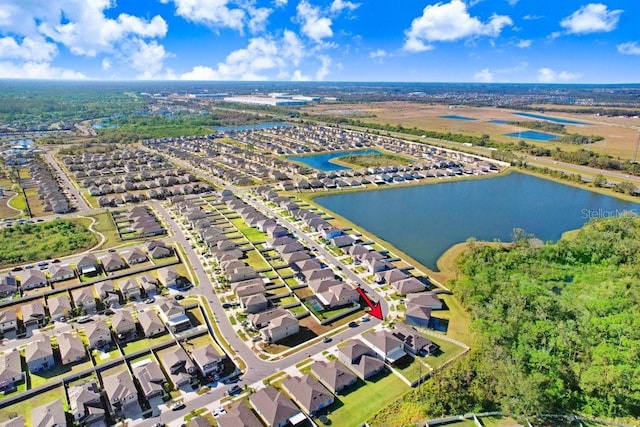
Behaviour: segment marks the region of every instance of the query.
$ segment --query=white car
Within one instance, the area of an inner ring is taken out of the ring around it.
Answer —
[[[212,412],[214,418],[217,418],[223,415],[227,414],[227,412],[224,408],[220,407],[216,409]]]

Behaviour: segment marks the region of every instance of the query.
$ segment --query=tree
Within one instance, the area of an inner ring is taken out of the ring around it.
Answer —
[[[603,174],[598,174],[595,176],[594,177],[592,182],[594,187],[599,187],[597,188],[603,187],[605,186],[607,181]]]

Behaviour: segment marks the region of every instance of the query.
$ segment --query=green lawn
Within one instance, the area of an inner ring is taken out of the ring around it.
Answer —
[[[257,250],[246,251],[247,260],[247,264],[257,270],[265,269],[266,268],[270,268],[270,266],[267,262]]]
[[[173,341],[172,337],[168,332],[160,336],[151,338],[145,338],[130,342],[127,343],[121,346],[124,353],[128,355],[134,353],[138,351],[147,350],[155,345],[160,344],[164,342]]]
[[[394,401],[411,388],[394,375],[390,373],[385,377],[377,379],[377,381],[369,381],[363,382],[359,380],[357,385],[346,395],[337,397],[335,403],[328,408],[329,414],[328,416],[334,426],[355,426],[360,425],[371,417],[382,408]]]
[[[250,242],[265,242],[268,238],[267,234],[262,232],[255,228],[248,226],[242,218],[232,219],[231,222]]]
[[[21,211],[26,212],[27,207],[27,203],[25,198],[21,191],[19,191],[17,196],[12,198],[8,204],[15,209],[17,209]]]
[[[75,372],[79,372],[93,367],[91,360],[77,364],[65,366],[57,366],[53,369],[38,373],[37,374],[29,373],[30,388],[34,388],[53,381],[59,381],[62,377],[70,375]]]
[[[0,409],[0,421],[7,421],[10,417],[22,416],[25,421],[26,425],[31,425],[31,414],[34,409],[58,399],[62,399],[63,405],[66,405],[65,393],[63,388],[61,386],[45,392],[37,394],[4,408]]]
[[[94,350],[92,353],[94,362],[97,366],[98,365],[111,361],[116,358],[121,356],[121,355],[120,351],[116,348],[105,354],[98,352]]]
[[[444,363],[449,360],[455,357],[464,351],[465,349],[451,342],[435,338],[429,334],[425,336],[439,346],[441,352],[438,356],[428,355],[430,356],[421,357],[422,360],[433,368],[436,369]]]
[[[403,360],[398,361],[394,367],[404,378],[411,382],[418,380],[422,376],[426,375],[430,371],[429,367],[423,364],[420,358],[413,359],[407,356],[402,359]]]
[[[95,231],[99,232],[105,236],[106,240],[102,247],[105,248],[110,248],[117,245],[121,243],[121,240],[119,236],[114,223],[109,213],[105,213],[97,214],[92,216],[96,221],[93,227]]]

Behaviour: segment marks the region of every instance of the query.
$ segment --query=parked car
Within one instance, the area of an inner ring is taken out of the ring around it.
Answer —
[[[370,317],[369,316],[366,316],[362,317],[361,321],[363,322],[367,322],[370,321]]]
[[[351,322],[347,325],[352,328],[354,328],[358,326],[358,323],[354,321]]]
[[[155,302],[155,298],[151,297],[150,297],[143,301],[147,304],[151,304]]]
[[[227,414],[227,411],[222,407],[218,407],[220,408],[216,408],[212,413],[212,414],[214,418],[218,418],[219,416]]]
[[[234,385],[226,391],[226,394],[230,396],[236,395],[242,393],[243,389],[239,386],[238,385]]]
[[[177,300],[183,300],[184,298],[184,296],[180,294],[178,294],[174,296],[174,299]]]
[[[323,343],[328,343],[332,341],[332,338],[330,337],[324,337],[323,339]]]
[[[186,407],[185,403],[181,402],[175,404],[171,407],[172,411],[176,411],[184,409]]]
[[[233,306],[229,303],[223,303],[222,306],[223,308],[227,309],[232,307]]]
[[[56,259],[51,262],[53,263],[58,263],[62,262],[58,259]]]

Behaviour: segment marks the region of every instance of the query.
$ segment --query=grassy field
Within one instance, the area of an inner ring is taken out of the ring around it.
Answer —
[[[368,381],[364,382],[360,380],[354,388],[346,395],[337,397],[335,403],[328,408],[329,414],[328,416],[334,426],[356,426],[366,421],[376,413],[380,408],[385,407],[407,391],[410,388],[395,375],[389,373],[384,377],[378,378],[374,381]]]
[[[11,199],[8,201],[8,205],[14,209],[16,209],[26,213],[27,209],[27,203],[21,191],[19,191],[16,196]]]
[[[230,221],[250,242],[262,242],[266,241],[268,237],[267,234],[262,232],[255,228],[248,226],[242,218],[237,218]]]
[[[156,345],[168,342],[173,340],[172,336],[168,333],[163,334],[163,335],[151,338],[146,338],[140,339],[121,345],[122,351],[127,355],[150,348]]]
[[[88,359],[88,361],[65,366],[57,366],[53,369],[35,374],[31,373],[29,374],[30,388],[34,388],[52,382],[61,380],[62,377],[70,375],[76,372],[80,372],[84,370],[92,368],[92,363]]]
[[[63,387],[61,386],[45,392],[34,395],[27,399],[22,400],[10,406],[0,409],[0,422],[7,421],[10,417],[22,416],[27,426],[31,426],[31,414],[34,409],[61,398],[64,404],[66,404],[65,393]]]
[[[268,268],[270,268],[269,264],[262,256],[257,250],[246,251],[245,255],[247,256],[247,264],[257,270]]]
[[[0,267],[52,258],[56,258],[81,252],[96,245],[98,241],[95,235],[78,219],[73,220],[56,220],[44,223],[16,225],[9,227],[5,227],[0,230],[0,241],[4,242],[0,249]]]
[[[107,212],[102,213],[98,214],[92,216],[96,221],[93,227],[95,231],[99,232],[105,236],[106,240],[102,246],[102,248],[110,248],[119,245],[121,241],[117,231],[110,214]]]
[[[29,207],[32,217],[36,217],[48,215],[49,213],[44,211],[44,204],[42,200],[38,196],[36,188],[29,188],[25,189],[25,193]]]
[[[367,154],[359,155],[355,154],[353,155],[341,157],[330,160],[334,163],[355,168],[380,167],[406,165],[412,162],[412,160],[402,156],[393,154]]]

